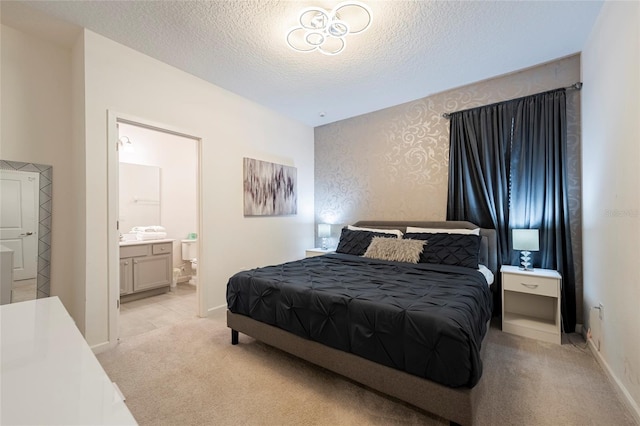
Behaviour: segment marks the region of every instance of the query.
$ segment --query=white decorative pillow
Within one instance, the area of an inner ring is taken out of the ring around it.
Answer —
[[[413,263],[418,263],[419,259],[424,247],[425,241],[419,240],[399,239],[380,237],[373,237],[369,246],[363,256],[364,257],[382,260],[402,262]]]
[[[367,231],[380,233],[393,234],[397,236],[397,238],[402,238],[403,234],[401,231],[392,229],[378,229],[370,228],[358,227],[350,225],[348,225],[347,229],[355,231]]]
[[[471,229],[459,228],[454,228],[450,229],[444,228],[427,228],[413,227],[408,226],[405,231],[408,233],[438,233],[459,234],[463,234],[480,235],[480,228]]]

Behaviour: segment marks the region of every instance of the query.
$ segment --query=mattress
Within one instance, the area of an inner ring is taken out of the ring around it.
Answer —
[[[480,348],[492,310],[492,296],[484,276],[476,269],[445,265],[404,263],[376,260],[345,254],[331,254],[240,272],[231,277],[227,286],[227,300],[229,310],[337,349],[349,352],[378,363],[451,387],[473,387],[482,375]]]

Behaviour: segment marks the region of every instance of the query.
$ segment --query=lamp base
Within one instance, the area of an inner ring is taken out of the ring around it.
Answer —
[[[524,250],[526,251],[521,251],[521,265],[519,269],[521,270],[528,271],[532,271],[533,269],[530,262],[531,258],[530,256],[532,252]]]

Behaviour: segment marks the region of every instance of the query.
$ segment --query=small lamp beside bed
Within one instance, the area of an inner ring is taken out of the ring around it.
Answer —
[[[539,240],[538,229],[513,229],[512,233],[513,245],[513,250],[521,250],[521,265],[519,269],[527,271],[533,270],[531,262],[531,251],[539,251]]]
[[[321,247],[323,250],[327,250],[327,238],[331,238],[331,225],[329,224],[318,224],[318,237],[322,239],[322,243]]]

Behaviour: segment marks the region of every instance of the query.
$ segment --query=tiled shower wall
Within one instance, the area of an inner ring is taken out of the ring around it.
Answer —
[[[529,95],[571,85],[580,79],[580,56],[575,55],[510,74],[494,78],[422,98],[415,101],[315,128],[315,197],[316,223],[332,223],[333,227],[332,244],[336,245],[341,225],[365,219],[374,220],[444,220],[446,216],[448,172],[449,136],[449,121],[442,117],[442,113],[462,110]],[[580,91],[567,91],[568,142],[568,174],[572,237],[576,275],[577,322],[582,324],[582,276],[580,120]]]

